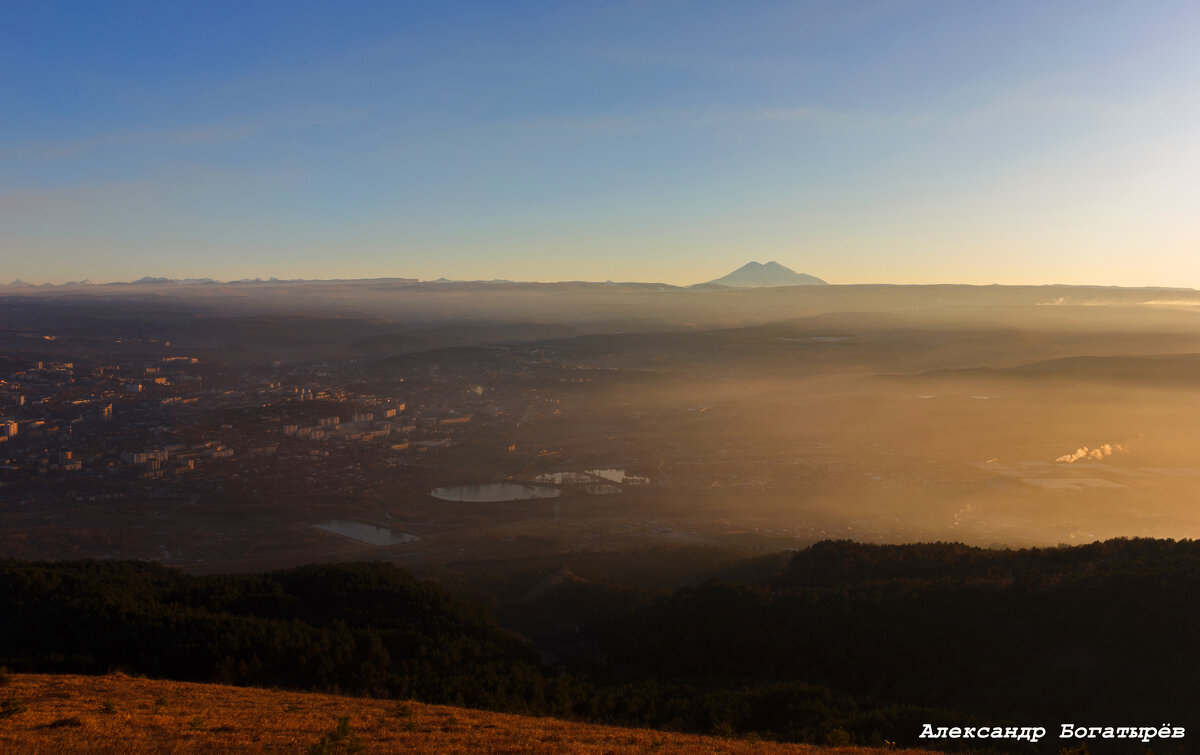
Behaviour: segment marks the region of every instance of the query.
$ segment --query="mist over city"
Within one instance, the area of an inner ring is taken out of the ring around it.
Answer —
[[[754,552],[801,547],[829,537],[881,543],[953,541],[996,547],[1075,545],[1115,537],[1194,537],[1200,468],[1195,459],[1198,294],[1189,290],[1068,287],[844,286],[813,283],[790,286],[472,283],[365,280],[185,284],[171,280],[97,286],[9,287],[5,301],[6,537],[12,556],[142,558],[202,570],[246,569],[358,558],[399,558],[417,565],[524,550],[527,555],[665,545],[737,546]],[[393,548],[331,534],[325,521],[360,521],[404,539]],[[500,491],[494,506],[449,506],[436,493],[467,485]],[[588,471],[620,469],[635,485]]]

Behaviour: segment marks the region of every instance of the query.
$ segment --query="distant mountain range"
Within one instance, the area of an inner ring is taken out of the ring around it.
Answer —
[[[826,281],[811,275],[796,272],[774,261],[763,264],[752,261],[723,277],[707,282],[684,288],[701,288],[713,286],[733,288],[750,288],[807,285],[828,285]],[[229,284],[334,283],[348,284],[395,283],[416,284],[422,282],[414,278],[393,278],[338,280],[306,280],[302,279],[282,280],[273,277],[266,280],[261,278],[222,282],[211,278],[174,279],[165,277],[146,276],[130,282],[117,282],[98,285],[152,287],[157,286],[197,286]],[[97,285],[88,280],[74,281],[56,286],[52,284],[34,284],[18,279],[8,284],[7,288],[52,288]],[[481,285],[493,284],[502,286],[546,284],[523,284],[509,280],[473,281],[456,281],[440,278],[423,283],[442,284],[451,283]],[[667,284],[604,281],[603,286],[652,287],[670,289],[677,289],[682,287]],[[587,284],[584,280],[562,283]]]
[[[796,272],[774,261],[761,264],[756,261],[752,261],[727,275],[702,285],[715,285],[738,288],[747,288],[804,285],[827,285],[827,282],[814,276]]]

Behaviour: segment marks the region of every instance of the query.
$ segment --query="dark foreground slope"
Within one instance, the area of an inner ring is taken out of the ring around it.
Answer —
[[[17,675],[2,692],[23,707],[0,725],[0,749],[7,753],[205,753],[304,752],[554,753],[668,752],[673,753],[791,753],[803,755],[884,753],[883,749],[835,748],[751,741],[642,729],[621,728],[402,701],[370,700],[340,696],[154,680],[116,674],[103,676]]]
[[[742,581],[711,581],[670,593],[579,579],[562,580],[519,606],[499,606],[508,623],[524,610],[523,631],[534,639],[545,666],[528,642],[500,627],[485,611],[387,564],[315,566],[263,575],[193,577],[155,565],[128,562],[0,563],[0,662],[16,670],[101,673],[113,667],[168,678],[344,692],[613,723],[788,741],[966,747],[979,742],[920,740],[923,724],[1042,726],[1054,733],[1063,725],[1182,726],[1195,733],[1200,695],[1200,544],[1191,541],[1115,540],[1086,546],[997,552],[953,544],[878,546],[826,541],[796,554],[771,574],[750,568]],[[1129,743],[1095,741],[1091,752],[1130,752]],[[554,634],[569,627],[572,653],[556,653]],[[1155,742],[1153,753],[1185,752],[1186,741]],[[1059,740],[1051,737],[1035,749],[1058,753]],[[999,751],[1019,751],[1021,745],[1009,741]]]

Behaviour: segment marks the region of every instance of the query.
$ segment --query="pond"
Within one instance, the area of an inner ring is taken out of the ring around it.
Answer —
[[[318,529],[371,545],[378,546],[386,546],[418,541],[419,537],[413,534],[405,532],[394,532],[390,529],[359,522],[346,520],[334,520],[321,524],[313,525]]]
[[[550,498],[559,497],[561,490],[556,487],[527,485],[518,483],[500,482],[469,485],[463,485],[437,488],[431,492],[431,496],[442,500],[460,502],[495,502],[542,498]]]

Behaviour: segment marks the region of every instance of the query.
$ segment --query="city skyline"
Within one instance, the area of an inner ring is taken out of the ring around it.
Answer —
[[[849,4],[580,3],[456,4],[453,8],[392,4],[276,6],[47,3],[16,8],[0,39],[0,247],[6,282],[126,281],[141,278],[375,278],[648,281],[687,285],[714,279],[751,260],[771,260],[834,283],[1053,284],[1200,287],[1200,224],[1194,211],[1200,150],[1191,136],[1200,124],[1200,75],[1189,47],[1200,28],[1200,10],[1190,3],[1013,3],[1000,6],[900,0]]]

